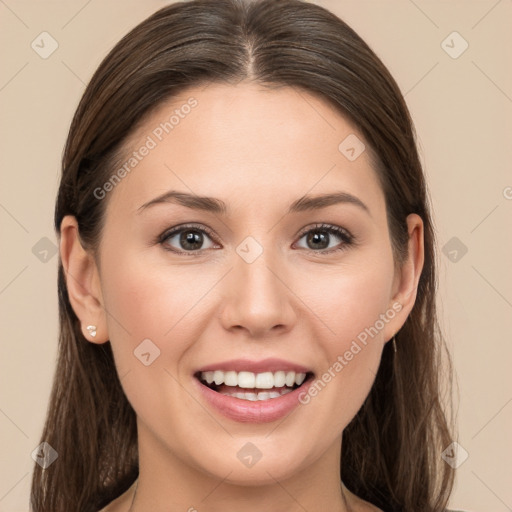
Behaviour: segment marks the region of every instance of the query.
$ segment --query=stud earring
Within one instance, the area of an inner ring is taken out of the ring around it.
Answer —
[[[90,336],[94,338],[95,337],[97,333],[96,328],[96,326],[92,325],[88,325],[86,328]]]

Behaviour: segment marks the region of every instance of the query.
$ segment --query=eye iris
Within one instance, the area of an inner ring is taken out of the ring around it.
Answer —
[[[195,250],[199,248],[202,244],[203,240],[203,235],[198,231],[187,230],[187,231],[182,232],[180,238],[180,242],[184,248],[187,248],[191,250]]]
[[[328,232],[326,231],[314,231],[309,234],[307,238],[308,243],[312,242],[313,244],[317,244],[320,242],[321,247],[317,246],[313,248],[318,249],[323,249],[327,247],[328,247]]]

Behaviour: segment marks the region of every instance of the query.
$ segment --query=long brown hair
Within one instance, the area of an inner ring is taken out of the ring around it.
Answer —
[[[426,183],[416,146],[412,120],[398,86],[379,58],[351,28],[327,9],[301,0],[192,0],[163,7],[129,32],[106,56],[89,83],[73,118],[63,156],[61,181],[55,211],[55,229],[59,235],[61,220],[68,214],[77,218],[81,240],[92,252],[97,251],[107,199],[99,202],[93,192],[111,177],[128,136],[163,101],[190,87],[213,82],[231,84],[247,79],[268,87],[290,86],[316,94],[349,119],[364,137],[385,195],[389,231],[396,265],[402,264],[407,253],[408,232],[405,218],[413,212],[423,219],[425,258],[415,305],[396,338],[397,352],[387,342],[376,380],[364,404],[343,433],[341,479],[353,493],[387,511],[439,512],[445,509],[453,484],[453,470],[440,459],[441,451],[452,442],[450,409],[451,387],[445,395],[443,382],[450,384],[452,369],[436,316],[436,269],[434,232]],[[58,273],[60,331],[58,359],[46,421],[41,438],[56,450],[59,458],[45,470],[35,464],[31,492],[31,506],[35,512],[97,511],[126,490],[138,476],[136,416],[122,389],[109,342],[96,345],[85,340],[69,300],[61,261]]]

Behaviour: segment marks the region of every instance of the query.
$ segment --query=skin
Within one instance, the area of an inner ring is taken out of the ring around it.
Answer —
[[[126,155],[139,148],[157,126],[192,96],[199,104],[102,200],[109,201],[97,259],[79,244],[75,218],[67,216],[61,225],[61,256],[66,273],[70,300],[88,340],[93,343],[111,342],[117,369],[126,395],[137,415],[140,472],[137,493],[131,511],[197,510],[201,512],[332,510],[337,512],[378,510],[340,486],[339,470],[342,432],[362,405],[371,388],[385,343],[401,328],[413,306],[423,262],[423,222],[415,213],[408,216],[409,257],[401,269],[395,269],[387,224],[384,196],[366,151],[350,162],[337,148],[350,133],[364,139],[348,121],[320,98],[294,88],[267,89],[247,81],[234,86],[217,84],[191,89],[162,105],[133,133],[126,144]],[[209,407],[193,386],[193,372],[206,364],[237,358],[259,359],[276,356],[311,368],[318,378],[348,349],[355,338],[398,303],[402,307],[369,342],[307,405],[300,405],[283,420],[264,424],[241,423],[228,419]],[[231,211],[227,216],[191,209],[175,203],[165,203],[138,210],[144,204],[171,189],[223,199]],[[370,213],[351,203],[340,203],[318,210],[287,214],[288,206],[301,196],[346,191],[365,203]],[[216,240],[205,234],[197,257],[165,250],[187,251],[176,235],[162,244],[155,241],[165,230],[184,223],[210,227]],[[345,244],[336,234],[328,235],[328,248],[312,244],[300,233],[318,223],[345,227],[355,238],[356,243],[336,252],[327,252]],[[264,251],[253,263],[247,263],[235,250],[248,235],[256,239]],[[147,337],[160,348],[160,356],[146,367],[132,352]],[[263,453],[261,458],[251,469],[239,462],[236,452],[250,440]],[[110,509],[116,512],[128,512],[133,495],[127,492]],[[85,326],[97,325],[97,337],[91,338]]]

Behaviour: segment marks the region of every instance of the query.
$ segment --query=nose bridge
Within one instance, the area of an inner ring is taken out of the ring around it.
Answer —
[[[283,282],[285,278],[282,265],[275,250],[270,247],[264,247],[262,243],[251,237],[247,237],[236,249],[233,267],[228,285],[229,289],[226,295],[226,302],[222,316],[226,328],[231,328],[235,326],[247,328],[252,334],[261,334],[277,326],[289,327],[293,319],[293,310],[290,301],[290,292]]]

